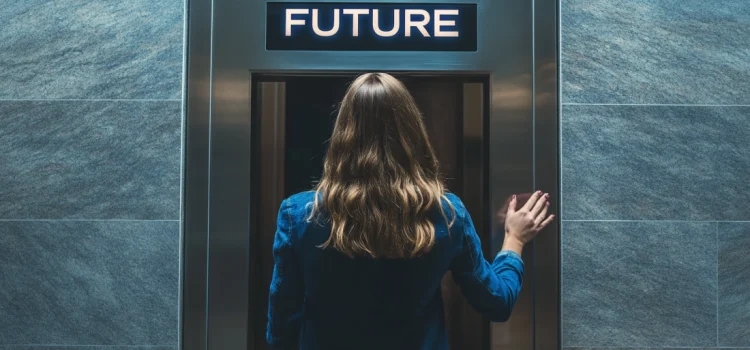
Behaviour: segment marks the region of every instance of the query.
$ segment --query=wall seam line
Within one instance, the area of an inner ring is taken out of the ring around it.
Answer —
[[[747,350],[747,347],[708,347],[693,346],[689,347],[673,346],[662,346],[658,347],[640,346],[574,346],[565,346],[561,349],[568,350],[578,350],[605,349],[611,349],[615,350],[620,349],[634,349],[643,350],[647,349],[662,350],[687,349],[703,350],[712,349],[730,349]]]
[[[116,219],[0,219],[0,222],[180,222],[180,219]]]
[[[130,345],[106,344],[102,345],[94,344],[40,344],[32,343],[30,344],[0,344],[0,349],[10,347],[24,347],[45,348],[49,347],[60,348],[77,348],[86,347],[107,348],[114,347],[121,348],[125,347],[130,348],[176,348],[176,345],[151,345],[147,344],[141,345]]]
[[[692,104],[688,103],[680,104],[671,104],[645,103],[641,104],[637,103],[575,103],[569,102],[567,103],[562,103],[563,106],[652,106],[685,107],[750,107],[750,104]]]
[[[561,221],[570,222],[664,222],[687,223],[719,223],[723,222],[742,223],[750,223],[750,221],[736,220],[685,220],[663,219],[565,219]]]
[[[0,102],[49,102],[53,101],[66,102],[182,102],[182,99],[0,99]]]
[[[563,277],[565,269],[564,223],[563,216],[564,191],[563,170],[564,159],[563,146],[563,120],[564,116],[563,109],[563,64],[562,60],[563,46],[563,42],[562,38],[563,32],[563,17],[562,0],[556,1],[557,11],[557,44],[558,50],[556,59],[558,79],[557,84],[558,124],[558,182],[559,204],[558,208],[559,232],[558,242],[559,248],[559,294],[558,298],[559,302],[559,327],[558,331],[559,343],[559,347],[563,347],[565,343],[565,337],[564,333],[565,327],[564,321],[565,309],[564,299],[565,281]]]

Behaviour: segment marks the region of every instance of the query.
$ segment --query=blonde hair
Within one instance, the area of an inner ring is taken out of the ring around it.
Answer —
[[[430,144],[420,111],[405,86],[393,76],[383,73],[367,73],[356,78],[350,86],[341,103],[325,160],[322,178],[313,190],[317,191],[309,219],[314,219],[324,208],[331,222],[332,230],[329,238],[321,247],[331,247],[349,256],[368,256],[378,258],[410,258],[429,252],[435,244],[435,228],[429,217],[429,212],[438,208],[449,228],[455,219],[455,209],[447,199],[438,161]],[[442,206],[441,199],[445,200],[452,213],[450,223]]]

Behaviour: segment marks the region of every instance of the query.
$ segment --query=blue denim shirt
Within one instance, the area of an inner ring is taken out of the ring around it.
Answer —
[[[522,284],[523,262],[515,252],[501,251],[490,265],[483,256],[480,241],[468,212],[459,198],[452,194],[445,195],[456,210],[455,224],[449,230],[440,212],[436,210],[431,215],[436,231],[436,244],[430,252],[417,258],[397,260],[364,258],[349,258],[332,249],[317,248],[330,236],[330,226],[307,221],[314,196],[314,192],[304,192],[292,196],[283,202],[278,215],[278,225],[273,248],[275,263],[269,301],[267,339],[272,349],[337,350],[433,350],[448,349],[440,280],[448,270],[473,308],[494,322],[503,322],[509,318]],[[444,209],[450,219],[450,211],[443,202]]]

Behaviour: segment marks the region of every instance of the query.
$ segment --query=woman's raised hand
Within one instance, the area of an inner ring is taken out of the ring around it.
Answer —
[[[520,209],[516,209],[517,203],[517,197],[514,195],[510,201],[505,219],[505,239],[513,241],[508,243],[515,243],[524,245],[531,241],[536,235],[554,219],[554,215],[547,216],[549,205],[549,194],[537,190]]]

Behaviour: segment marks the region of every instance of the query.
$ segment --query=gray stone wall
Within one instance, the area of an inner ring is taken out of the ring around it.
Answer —
[[[0,9],[0,218],[0,349],[176,349],[178,344],[178,309],[180,256],[180,170],[181,152],[184,1],[27,0],[5,2]]]
[[[750,192],[750,3],[746,0],[561,0],[562,141],[563,297],[563,346],[571,350],[685,348],[750,348],[750,207],[746,197]]]

